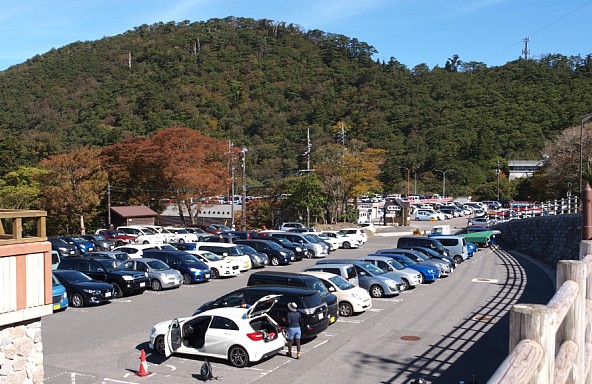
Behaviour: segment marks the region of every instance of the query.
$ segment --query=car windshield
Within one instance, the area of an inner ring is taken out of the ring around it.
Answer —
[[[318,291],[322,298],[323,297],[324,297],[329,294],[329,293],[327,289],[323,283],[319,280],[318,280],[313,283],[311,288],[316,290],[317,291]]]
[[[182,253],[178,254],[178,257],[181,261],[194,263],[199,262],[200,262],[199,259],[192,255],[188,253]]]
[[[372,274],[373,275],[381,275],[385,273],[383,270],[372,264],[368,263],[364,263],[361,267]]]
[[[330,240],[328,236],[325,234],[318,234],[317,237],[323,240]]]
[[[231,256],[244,256],[245,254],[239,247],[235,246],[231,247],[225,248],[225,253],[226,253]]]
[[[230,231],[232,229],[224,225],[219,224],[215,226],[219,228],[218,229],[226,231]]]
[[[410,266],[418,265],[417,264],[417,262],[416,262],[405,255],[400,255],[399,258],[406,264]]]
[[[428,257],[423,254],[419,252],[415,252],[412,254],[407,254],[408,257],[418,262],[429,260],[429,257]]]
[[[149,261],[146,263],[151,269],[156,270],[162,271],[163,270],[167,270],[171,268],[167,265],[167,264],[160,260],[151,260],[153,261]]]
[[[418,251],[423,253],[432,257],[436,257],[439,256],[439,253],[428,248],[420,248],[422,249],[418,249]]]
[[[119,261],[115,260],[111,260],[103,259],[97,261],[108,271],[112,271],[118,269],[119,263]]]
[[[159,246],[161,250],[176,250],[178,249],[173,246],[169,244],[164,244]]]
[[[92,235],[91,237],[98,241],[104,241],[107,239],[104,236],[100,235]]]
[[[143,230],[146,234],[153,235],[157,234],[159,233],[155,230],[151,228],[147,227],[143,228],[142,227],[142,232]]]
[[[268,244],[270,247],[271,248],[275,250],[281,250],[283,247],[276,243],[271,241],[269,241]]]
[[[202,252],[201,255],[203,257],[209,261],[219,261],[224,260],[221,256],[214,254],[215,253],[204,251],[206,252]]]
[[[275,238],[279,241],[278,242],[285,246],[290,247],[288,246],[293,246],[293,245],[289,240],[282,238]]]
[[[256,253],[257,251],[253,248],[247,245],[242,244],[237,246],[242,249],[244,253]]]
[[[188,234],[189,232],[187,230],[183,229],[174,229],[173,231],[178,234]]]
[[[108,234],[113,237],[120,236],[127,236],[129,235],[124,232],[120,231],[109,231]]]
[[[71,236],[73,237],[69,237],[69,240],[76,242],[86,242],[87,240],[81,237],[75,236]]]
[[[307,240],[312,243],[319,243],[323,241],[317,237],[313,235],[307,234],[302,236]]]
[[[391,265],[394,269],[398,270],[402,270],[406,268],[405,266],[400,263],[396,260],[395,259],[391,259],[386,262]]]
[[[70,271],[65,271],[61,272],[58,274],[56,274],[59,280],[68,283],[75,284],[73,283],[78,283],[87,282],[93,280],[89,276],[81,272],[72,270]]]
[[[334,276],[329,278],[328,280],[335,284],[339,289],[343,290],[347,290],[355,287],[353,285],[340,276],[336,275]]]

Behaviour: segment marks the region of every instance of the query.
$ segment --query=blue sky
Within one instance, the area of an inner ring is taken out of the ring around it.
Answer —
[[[385,0],[22,0],[18,1],[0,0],[0,71],[34,56],[76,41],[87,41],[120,34],[143,24],[184,20],[197,21],[234,16],[283,21],[300,25],[306,30],[317,29],[358,39],[375,47],[379,52],[374,58],[388,60],[393,57],[410,69],[424,62],[430,67],[443,66],[448,58],[457,53],[462,61],[483,62],[489,66],[497,66],[518,58],[524,46],[523,39],[528,37],[531,58],[550,53],[584,56],[592,52],[590,17],[592,13],[592,0]]]

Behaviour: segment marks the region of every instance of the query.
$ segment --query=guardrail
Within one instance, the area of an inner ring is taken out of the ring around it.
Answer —
[[[588,255],[582,260],[561,260],[557,265],[557,282],[558,290],[548,304],[516,304],[510,312],[510,353],[489,380],[488,384],[509,383],[516,384],[527,383],[540,384],[587,383],[591,383],[590,370],[592,363],[592,328],[590,322],[592,315],[592,255]]]
[[[569,214],[578,213],[580,210],[580,201],[578,196],[572,196],[568,198],[554,200],[536,203],[526,203],[523,205],[518,205],[511,208],[504,208],[497,210],[488,210],[488,216],[493,219],[500,220],[507,220],[519,218],[526,218],[530,217]]]
[[[46,241],[46,224],[47,212],[39,210],[20,210],[0,209],[0,245],[17,244],[31,242]],[[25,226],[34,228],[35,235],[27,236]]]

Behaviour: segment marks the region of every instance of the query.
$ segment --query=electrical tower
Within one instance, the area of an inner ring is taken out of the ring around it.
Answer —
[[[529,53],[530,55],[530,51],[528,48],[529,38],[527,37],[523,39],[524,44],[524,48],[522,51],[523,56],[524,54],[524,59],[527,60],[528,58]]]

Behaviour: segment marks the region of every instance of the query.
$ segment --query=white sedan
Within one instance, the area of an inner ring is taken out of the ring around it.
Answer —
[[[339,248],[349,249],[352,248],[359,248],[360,242],[347,235],[337,231],[323,231],[323,233],[329,237],[337,240]]]
[[[264,297],[256,302],[249,308],[232,307],[212,309],[191,317],[165,321],[157,324],[152,328],[149,345],[156,353],[169,357],[173,353],[187,354],[226,359],[233,365],[240,368],[248,366],[250,362],[256,362],[273,356],[283,349],[286,341],[279,326],[267,313],[276,302],[279,295],[270,295]]]
[[[187,252],[193,255],[208,266],[212,270],[211,278],[215,279],[221,277],[227,277],[236,276],[240,274],[240,267],[238,262],[230,260],[220,256],[208,251],[199,251],[187,250]]]
[[[340,276],[331,273],[325,272],[308,271],[300,273],[311,275],[319,278],[326,287],[329,292],[334,294],[338,299],[339,315],[343,317],[349,317],[356,313],[360,313],[372,307],[372,303],[371,298],[367,290],[353,285]]]

